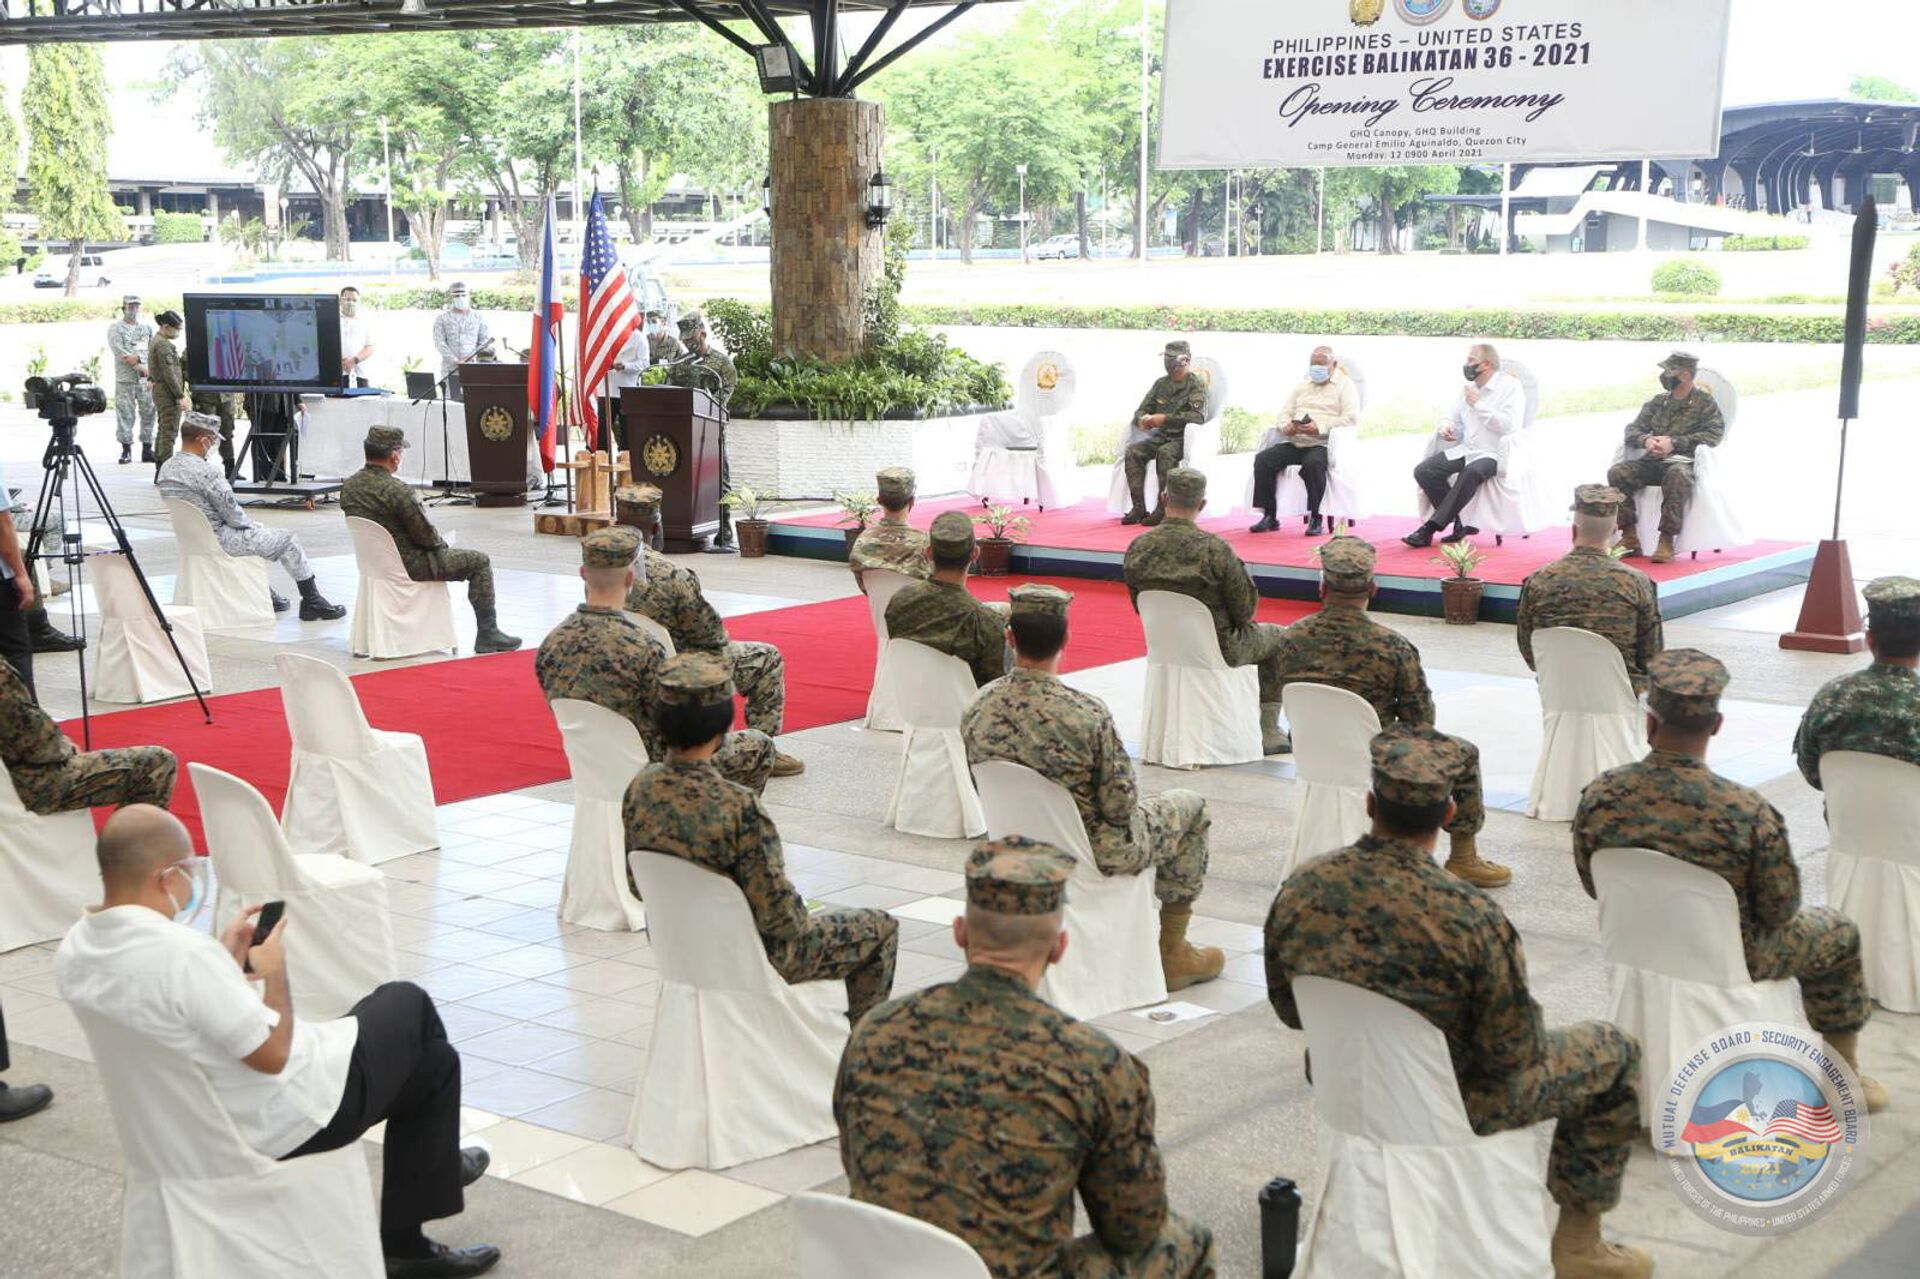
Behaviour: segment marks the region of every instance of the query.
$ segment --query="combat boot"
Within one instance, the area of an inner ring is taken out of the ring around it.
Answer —
[[[1829,1047],[1845,1059],[1858,1078],[1869,1113],[1876,1113],[1884,1109],[1889,1103],[1889,1095],[1885,1085],[1861,1072],[1858,1062],[1857,1051],[1858,1032],[1831,1034],[1824,1036]]]
[[[1128,512],[1120,520],[1123,525],[1137,525],[1143,523],[1147,518],[1147,512],[1143,504],[1136,501]]]
[[[1622,531],[1621,536],[1615,546],[1620,553],[1620,558],[1632,558],[1641,556],[1644,552],[1636,528],[1630,528]]]
[[[490,607],[483,611],[476,609],[477,630],[474,650],[476,654],[482,654],[513,651],[521,647],[522,641],[519,637],[507,635],[498,629],[496,612]]]
[[[1673,542],[1673,535],[1662,532],[1659,537],[1655,551],[1650,558],[1650,562],[1658,564],[1670,563],[1675,557],[1676,553]]]
[[[320,594],[315,578],[310,577],[296,583],[301,597],[299,616],[301,621],[336,620],[345,616],[346,607],[333,604]]]
[[[270,589],[269,593],[272,610],[276,614],[284,613],[290,609],[291,603],[277,592]]]
[[[149,444],[142,444],[142,450],[141,461],[145,464],[156,464],[156,458],[153,446]]]
[[[803,761],[784,752],[776,750],[773,764],[770,771],[770,777],[786,777],[798,775],[804,772],[805,768]]]
[[[1551,1244],[1551,1261],[1555,1279],[1645,1279],[1653,1273],[1653,1259],[1645,1251],[1605,1242],[1600,1233],[1600,1214],[1562,1206]]]
[[[1152,512],[1139,522],[1146,527],[1153,527],[1161,524],[1165,517],[1164,504],[1157,504]]]
[[[1289,754],[1292,750],[1290,736],[1279,727],[1279,718],[1282,708],[1280,703],[1262,703],[1260,708],[1264,755]]]
[[[1279,523],[1272,513],[1263,513],[1261,518],[1248,529],[1248,533],[1265,533],[1274,531],[1279,528]]]
[[[131,445],[123,444],[118,461],[119,464],[124,465],[131,463]]]
[[[1502,865],[1480,859],[1477,854],[1475,835],[1450,835],[1450,849],[1445,868],[1457,877],[1484,889],[1502,886],[1511,881],[1511,871]]]
[[[1161,907],[1159,948],[1166,988],[1170,992],[1217,977],[1224,968],[1224,954],[1219,948],[1194,948],[1185,939],[1191,916],[1191,903],[1163,903]]]

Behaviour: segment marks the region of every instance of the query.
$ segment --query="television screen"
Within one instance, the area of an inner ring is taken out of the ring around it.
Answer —
[[[341,387],[339,299],[331,294],[260,295],[234,294],[188,295],[183,298],[188,382],[197,390],[312,392]]]

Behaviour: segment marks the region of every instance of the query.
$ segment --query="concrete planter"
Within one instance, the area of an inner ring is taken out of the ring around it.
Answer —
[[[786,499],[830,499],[836,492],[872,492],[877,471],[890,466],[907,466],[915,471],[921,496],[963,491],[970,476],[980,413],[952,417],[832,422],[808,419],[732,418],[726,432],[732,483]]]

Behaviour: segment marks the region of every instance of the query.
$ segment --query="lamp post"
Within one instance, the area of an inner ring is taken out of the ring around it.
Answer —
[[[930,260],[937,261],[939,249],[938,229],[939,225],[939,193],[937,177],[937,148],[931,148],[929,155],[930,204],[929,213],[929,250]]]
[[[1015,166],[1019,182],[1019,213],[1021,257],[1024,264],[1028,262],[1028,253],[1027,220],[1025,201],[1025,179],[1029,166],[1023,162]]]
[[[393,209],[393,188],[392,184],[388,118],[383,114],[380,118],[382,140],[386,227],[388,274],[391,280],[395,274],[397,249],[394,232]]]

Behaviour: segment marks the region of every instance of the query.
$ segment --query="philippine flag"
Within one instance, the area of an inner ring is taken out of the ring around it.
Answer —
[[[557,220],[554,199],[549,195],[546,206],[540,260],[538,288],[534,300],[528,379],[528,412],[533,421],[543,471],[550,474],[554,470],[559,423],[556,419],[556,386],[559,373],[557,365],[564,306],[559,289],[555,229]]]
[[[1752,1116],[1743,1099],[1732,1099],[1714,1103],[1696,1105],[1681,1135],[1681,1141],[1697,1146],[1709,1145],[1739,1134],[1754,1135],[1755,1131],[1750,1121]]]

